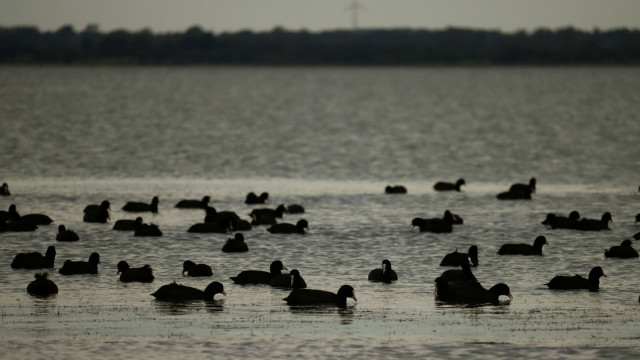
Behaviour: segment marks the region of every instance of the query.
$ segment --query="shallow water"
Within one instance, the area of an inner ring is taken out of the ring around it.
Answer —
[[[0,324],[0,336],[7,358],[58,358],[220,355],[236,357],[288,356],[321,357],[561,358],[610,356],[635,359],[640,351],[638,260],[604,259],[603,251],[640,230],[632,221],[638,210],[640,105],[633,99],[640,89],[638,68],[415,69],[357,68],[58,68],[0,67],[0,116],[2,120],[0,181],[8,182],[13,196],[0,198],[0,210],[15,202],[21,215],[41,211],[55,220],[33,233],[0,233]],[[308,219],[311,231],[305,235],[271,235],[261,226],[244,233],[250,252],[228,255],[220,250],[230,234],[187,234],[186,229],[203,218],[203,211],[172,208],[181,199],[210,195],[217,210],[234,210],[245,219],[253,207],[242,203],[248,191],[271,193],[271,205],[303,203],[308,213],[285,216],[284,222]],[[480,265],[472,271],[485,286],[506,282],[515,298],[498,306],[469,307],[435,303],[433,280],[446,269],[437,265],[445,254],[456,249],[465,250],[473,243],[479,246]],[[354,286],[359,302],[349,300],[347,309],[296,309],[281,301],[289,292],[264,286],[238,286],[228,279],[244,269],[266,269],[275,258],[300,271],[309,287],[335,291],[342,283]],[[111,231],[111,225],[82,223],[82,208],[109,198],[112,205],[111,221],[136,216],[119,210],[126,201],[148,201],[157,194],[160,198],[160,213],[143,215],[145,221],[159,224],[163,238],[134,238],[131,233]],[[228,294],[213,303],[167,304],[155,301],[149,294],[172,280],[203,289],[212,279],[181,277],[181,263],[187,259],[210,264]],[[50,274],[61,292],[48,299],[30,297],[25,290],[35,271],[13,270],[8,265],[17,252],[44,251],[49,244],[57,246],[56,266]],[[540,224],[548,211],[565,214],[574,209],[586,217],[597,218],[606,210],[614,214],[611,232],[550,231]],[[552,291],[543,285],[556,274],[586,274],[597,264],[607,273],[598,292]],[[409,229],[412,217],[439,217],[448,208],[466,220],[450,234],[420,233]],[[122,284],[116,276],[116,262],[125,259],[133,266],[152,265],[156,279],[152,284]],[[102,256],[99,275],[63,276],[56,272],[65,259],[84,260],[95,250]],[[501,243],[530,242],[538,235],[548,237],[543,257],[497,256]],[[514,182],[525,182],[533,175],[539,180],[533,201],[498,201],[494,196]],[[366,274],[387,257],[400,277],[394,284],[369,283]],[[466,178],[463,193],[435,193],[433,182]],[[57,224],[63,224],[81,235],[78,243],[55,242]],[[408,187],[408,195],[384,195],[384,186],[399,183]]]

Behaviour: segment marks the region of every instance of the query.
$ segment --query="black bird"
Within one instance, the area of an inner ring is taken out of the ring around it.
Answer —
[[[531,198],[531,192],[525,191],[507,191],[509,192],[504,192],[497,195],[497,198],[501,200],[530,200]]]
[[[210,222],[198,223],[190,226],[187,232],[192,233],[228,233],[233,229],[231,220],[227,219],[227,220],[216,222]]]
[[[145,265],[141,267],[137,268],[130,268],[129,264],[123,260],[117,263],[117,267],[118,271],[117,274],[120,274],[119,280],[122,282],[151,282],[155,279],[150,265]]]
[[[98,274],[98,264],[100,263],[99,254],[95,252],[90,255],[88,262],[82,261],[76,261],[66,260],[63,265],[59,272],[59,273],[64,275],[85,274]]]
[[[478,249],[476,245],[471,245],[468,250],[468,253],[464,253],[456,251],[452,253],[447,254],[441,261],[440,266],[462,266],[463,263],[467,263],[471,262],[471,266],[477,267],[478,263]]]
[[[345,309],[347,303],[346,300],[349,297],[357,301],[353,287],[346,285],[340,287],[337,293],[338,294],[322,290],[306,289],[293,289],[287,297],[282,300],[286,301],[288,305],[334,305]]]
[[[570,213],[568,217],[558,216],[553,213],[548,213],[544,221],[541,223],[550,227],[554,229],[556,228],[569,229],[575,229],[579,220],[580,220],[580,216],[579,212],[574,210]]]
[[[282,218],[284,213],[286,209],[283,205],[279,205],[276,209],[263,208],[255,209],[249,214],[252,219],[251,225],[272,225],[277,223],[277,218]]]
[[[291,234],[295,233],[300,234],[305,234],[305,230],[308,230],[308,222],[304,219],[300,219],[295,225],[288,223],[284,223],[274,224],[266,230],[274,234],[278,233],[281,234]]]
[[[368,275],[368,281],[385,282],[389,283],[398,279],[397,273],[392,269],[390,261],[386,259],[382,261],[382,268],[377,268],[370,271]]]
[[[136,223],[139,222],[140,224],[144,222],[143,221],[142,217],[138,217],[134,220],[129,219],[125,219],[117,220],[112,228],[113,230],[122,231],[134,231],[136,227]]]
[[[270,284],[272,279],[277,276],[281,275],[281,270],[288,270],[281,261],[277,260],[271,263],[269,272],[256,270],[248,270],[240,272],[236,277],[229,278],[235,282],[233,283],[240,284]]]
[[[187,260],[183,264],[183,269],[182,274],[187,273],[187,276],[197,277],[204,276],[213,276],[212,270],[210,266],[205,264],[195,264],[193,261]]]
[[[462,219],[459,215],[452,213],[448,210],[446,210],[444,214],[443,219],[449,218],[448,217],[450,213],[451,217],[451,221],[453,225],[462,225],[464,222],[463,217]]]
[[[600,220],[588,219],[584,218],[577,222],[575,229],[585,231],[592,231],[609,230],[608,223],[612,221],[612,217],[609,212],[605,212],[602,216]]]
[[[176,208],[189,209],[205,209],[208,205],[210,201],[210,197],[209,196],[205,196],[200,200],[188,199],[179,201],[175,206]]]
[[[525,192],[532,193],[536,192],[536,180],[535,178],[531,178],[529,182],[529,184],[518,183],[512,184],[509,190],[511,192]]]
[[[123,206],[122,210],[129,212],[147,212],[158,213],[158,206],[159,200],[157,196],[154,196],[150,204],[139,202],[128,202]]]
[[[509,288],[506,284],[502,283],[497,284],[487,290],[480,283],[454,282],[450,282],[440,276],[435,280],[436,286],[436,291],[435,296],[437,300],[446,302],[457,303],[480,304],[499,304],[499,297],[503,295],[513,299]]]
[[[406,194],[407,192],[407,190],[405,186],[400,185],[390,186],[392,185],[387,185],[385,188],[385,194]]]
[[[555,276],[550,282],[546,284],[550,289],[587,289],[593,291],[599,290],[599,278],[603,276],[606,277],[606,275],[601,267],[597,266],[597,267],[592,268],[587,279],[579,275],[571,276]]]
[[[10,221],[6,222],[4,221],[0,221],[0,232],[20,232],[35,231],[38,227],[36,225],[29,223],[23,222],[19,221]]]
[[[239,216],[235,212],[229,211],[222,211],[218,212],[214,207],[208,206],[205,210],[206,215],[204,221],[206,223],[212,224],[216,224],[221,227],[227,227],[235,224],[237,225],[241,220]],[[238,227],[234,230],[240,230]]]
[[[155,297],[157,300],[164,301],[174,301],[178,302],[198,300],[213,301],[216,294],[220,293],[226,296],[226,292],[225,292],[222,284],[214,281],[207,286],[204,291],[191,287],[175,283],[171,283],[167,285],[164,285],[151,295]]]
[[[27,288],[27,292],[31,295],[38,296],[47,296],[59,293],[58,292],[58,288],[56,284],[52,281],[48,279],[48,273],[36,273],[34,276],[35,280],[28,284]]]
[[[433,186],[434,190],[439,191],[456,191],[460,192],[461,190],[461,186],[466,184],[464,179],[460,178],[461,179],[458,179],[456,183],[442,182],[438,182]]]
[[[632,236],[635,240],[640,240],[640,232],[637,233]]]
[[[452,282],[466,282],[474,284],[478,282],[474,274],[472,273],[469,262],[464,262],[460,265],[462,269],[453,269],[444,271],[440,276],[442,278],[446,280],[451,283]]]
[[[542,255],[542,249],[543,245],[548,245],[548,243],[545,236],[538,236],[534,241],[534,245],[524,244],[506,244],[502,245],[498,252],[499,255]]]
[[[9,215],[11,222],[18,222],[22,224],[27,225],[27,224],[36,226],[41,225],[48,225],[54,221],[48,216],[41,214],[34,214],[20,215],[17,211],[15,204],[11,204],[9,208]]]
[[[306,288],[307,286],[306,282],[302,277],[297,269],[292,269],[289,274],[282,274],[273,276],[269,284],[273,287],[288,288]]]
[[[15,269],[21,268],[28,269],[32,269],[53,268],[55,258],[56,254],[55,246],[49,246],[44,256],[40,252],[21,253],[17,254],[14,258],[10,266]]]
[[[420,230],[420,232],[446,233],[452,232],[453,228],[453,217],[451,213],[445,213],[444,218],[431,218],[433,219],[414,218],[412,221],[412,228],[417,226]]]
[[[622,242],[620,246],[614,246],[604,252],[605,257],[609,258],[613,257],[618,258],[635,258],[640,257],[638,253],[632,246],[632,241],[627,239]]]
[[[245,204],[263,204],[267,202],[269,197],[269,195],[267,192],[263,192],[260,196],[258,196],[253,192],[249,192],[251,193],[248,193],[245,200]]]
[[[245,252],[249,251],[248,247],[244,240],[244,237],[242,233],[236,233],[233,238],[229,238],[226,242],[222,249],[223,252]]]
[[[284,207],[286,208],[286,212],[290,214],[303,213],[305,212],[305,208],[302,205],[298,204],[291,204]]]
[[[635,216],[635,220],[634,225],[637,225],[640,221],[640,213]]]
[[[9,190],[8,185],[7,183],[3,183],[1,187],[0,188],[0,196],[10,196],[11,194]]]
[[[141,237],[159,237],[163,235],[157,225],[153,224],[146,224],[142,223],[142,218],[138,217],[134,224],[134,236]]]
[[[90,204],[85,207],[84,212],[83,221],[90,223],[105,223],[109,220],[110,216],[110,202],[107,200],[103,200],[100,205],[94,204]]]
[[[74,231],[66,229],[67,228],[63,225],[59,225],[58,228],[58,233],[56,236],[56,240],[59,241],[68,242],[77,241],[79,240],[79,236]]]

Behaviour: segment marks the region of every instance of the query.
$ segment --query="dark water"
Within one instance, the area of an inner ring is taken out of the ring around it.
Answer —
[[[637,357],[640,349],[638,260],[604,259],[603,251],[639,231],[633,220],[639,208],[640,68],[74,68],[1,67],[0,90],[0,181],[8,182],[13,196],[0,199],[0,210],[15,202],[21,213],[45,212],[56,222],[33,233],[0,233],[0,336],[7,358],[72,358],[130,356],[201,356],[261,357],[265,354],[332,357],[551,358]],[[220,251],[228,235],[186,233],[187,227],[203,219],[202,211],[173,209],[177,200],[210,195],[217,210],[234,210],[246,219],[252,207],[242,203],[248,191],[271,193],[271,205],[302,203],[307,214],[284,216],[288,223],[303,217],[310,222],[310,234],[272,236],[261,226],[244,233],[250,252],[229,255]],[[435,304],[433,280],[445,269],[438,265],[445,253],[479,246],[480,264],[473,272],[485,286],[506,282],[515,298],[508,305],[476,307]],[[309,287],[335,291],[342,283],[354,286],[359,302],[349,301],[347,309],[294,309],[281,301],[289,292],[264,286],[237,286],[227,279],[246,269],[266,269],[275,258],[300,271]],[[139,239],[128,233],[110,231],[111,225],[82,223],[82,208],[109,198],[112,221],[134,217],[119,210],[127,200],[148,201],[157,194],[161,211],[144,219],[160,225],[164,237]],[[149,294],[172,280],[203,289],[212,279],[181,278],[181,263],[187,259],[210,264],[229,294],[213,304],[170,305],[156,302]],[[54,244],[58,253],[51,276],[61,293],[49,299],[32,298],[25,290],[35,271],[13,270],[8,265],[17,252],[44,250]],[[548,211],[566,214],[573,209],[593,219],[608,211],[614,214],[610,232],[587,232],[545,229],[540,223]],[[553,292],[543,285],[556,274],[586,274],[597,264],[607,272],[599,292]],[[448,208],[466,220],[450,234],[427,234],[409,230],[412,217],[439,217]],[[542,257],[506,257],[495,254],[503,242],[532,242],[537,235],[545,235],[550,243]],[[101,253],[100,275],[64,277],[56,272],[65,259],[85,260],[93,250]],[[116,276],[116,263],[123,259],[135,266],[151,263],[156,279],[152,284],[122,284]],[[535,175],[539,188],[531,202],[500,202],[494,196],[514,182],[524,182]],[[390,259],[401,280],[392,285],[367,282],[366,276],[384,258]],[[468,184],[462,193],[435,193],[431,186],[438,180],[454,181],[463,176]],[[81,240],[75,244],[54,241],[58,223],[79,232]],[[405,184],[409,195],[383,195],[386,184]]]

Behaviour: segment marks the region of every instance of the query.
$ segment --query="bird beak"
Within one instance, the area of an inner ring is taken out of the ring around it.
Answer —
[[[226,291],[223,290],[222,293],[225,297],[227,295]]]
[[[513,298],[512,294],[509,292],[507,295],[511,301]]]
[[[356,299],[355,291],[353,291],[352,293],[352,297],[357,303],[357,297]]]
[[[294,280],[294,276],[292,274],[290,277],[290,285],[293,289]]]
[[[290,270],[286,267],[284,265],[282,269],[285,270]]]
[[[383,264],[382,267],[382,273],[385,274],[386,270],[386,264]]]
[[[603,272],[603,276],[606,277],[607,277],[606,273]]]
[[[184,275],[186,271],[186,270],[183,270],[182,273],[183,276],[186,276]]]

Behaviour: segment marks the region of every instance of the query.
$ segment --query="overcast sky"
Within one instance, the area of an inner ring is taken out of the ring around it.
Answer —
[[[0,0],[0,26],[34,25],[43,30],[54,30],[65,24],[73,25],[76,30],[81,30],[91,23],[98,24],[102,32],[117,29],[137,30],[147,28],[155,32],[182,31],[193,25],[198,25],[215,33],[248,29],[257,31],[270,30],[277,26],[292,30],[306,29],[312,31],[352,28],[352,15],[348,8],[352,0]],[[440,29],[451,26],[479,29],[496,29],[508,32],[523,29],[528,31],[543,27],[553,29],[569,26],[585,30],[618,28],[623,27],[640,29],[640,0],[358,0],[362,8],[358,13],[359,28],[407,28]]]

